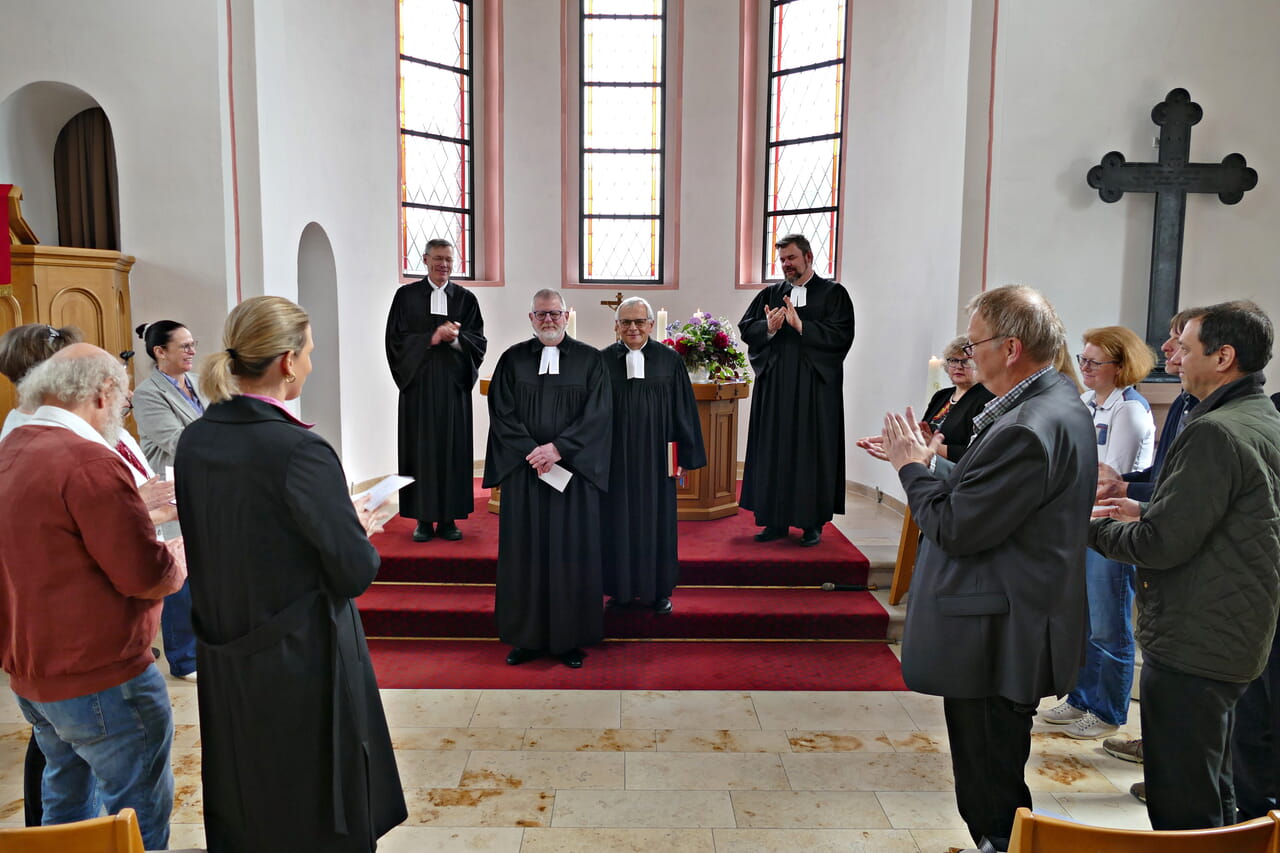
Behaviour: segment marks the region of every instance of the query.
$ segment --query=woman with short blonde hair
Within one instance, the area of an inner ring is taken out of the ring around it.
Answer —
[[[1077,685],[1064,702],[1040,715],[1045,721],[1066,726],[1065,734],[1080,739],[1095,739],[1111,734],[1126,722],[1134,667],[1134,642],[1131,621],[1136,575],[1135,567],[1110,560],[1091,549],[1086,552],[1086,578],[1090,623],[1085,663],[1080,672]],[[1136,333],[1119,325],[1089,329],[1083,334],[1084,350],[1077,357],[1087,389],[1080,399],[1092,410],[1097,437],[1098,459],[1123,474],[1150,467],[1154,456],[1155,428],[1149,405],[1134,386],[1152,370],[1156,361],[1149,347]]]

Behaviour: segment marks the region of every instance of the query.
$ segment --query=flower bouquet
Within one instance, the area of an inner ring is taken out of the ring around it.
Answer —
[[[725,317],[715,317],[706,311],[692,314],[688,321],[671,323],[663,330],[666,337],[663,342],[680,354],[693,381],[725,382],[743,380],[750,382],[746,355],[739,347],[736,330]]]

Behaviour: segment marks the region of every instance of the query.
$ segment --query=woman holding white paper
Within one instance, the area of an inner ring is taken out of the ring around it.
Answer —
[[[201,677],[198,683],[203,763],[204,824],[210,852],[287,850],[370,851],[378,838],[407,817],[387,726],[354,598],[373,583],[380,561],[367,536],[378,529],[382,518],[366,508],[367,498],[351,502],[340,462],[330,445],[282,405],[298,397],[311,371],[312,335],[306,312],[281,297],[255,297],[238,305],[227,318],[222,350],[205,358],[201,388],[209,401],[205,416],[188,427],[179,440],[176,475],[193,597]]]

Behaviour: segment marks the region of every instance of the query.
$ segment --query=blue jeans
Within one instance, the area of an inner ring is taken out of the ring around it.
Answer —
[[[1068,701],[1075,707],[1092,712],[1105,723],[1121,726],[1126,722],[1133,679],[1135,646],[1131,622],[1136,572],[1133,566],[1111,561],[1089,548],[1086,554],[1086,576],[1090,630],[1085,662],[1079,673],[1077,687],[1068,695]]]
[[[171,707],[163,676],[153,664],[138,676],[118,686],[92,694],[54,702],[36,702],[17,696],[23,715],[33,725],[35,736],[47,762],[42,781],[43,825],[62,824],[100,816],[103,806],[110,815],[127,806],[136,810],[146,850],[167,849],[174,788],[170,759],[173,734]]]
[[[191,616],[192,600],[188,580],[180,590],[165,597],[161,614],[161,630],[164,647],[164,653],[172,675],[177,676],[186,675],[196,670],[196,645]]]

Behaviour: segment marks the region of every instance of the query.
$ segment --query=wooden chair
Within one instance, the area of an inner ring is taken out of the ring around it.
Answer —
[[[1268,816],[1226,827],[1201,830],[1172,831],[1126,830],[1090,826],[1036,814],[1025,808],[1018,808],[1008,853],[1280,853],[1280,810],[1272,811]]]
[[[0,828],[0,849],[8,853],[145,853],[135,810],[125,807],[116,815],[59,825],[21,828]]]
[[[907,593],[911,582],[919,545],[921,531],[914,521],[909,507],[905,509],[897,557],[888,600],[891,605],[897,605]]]

